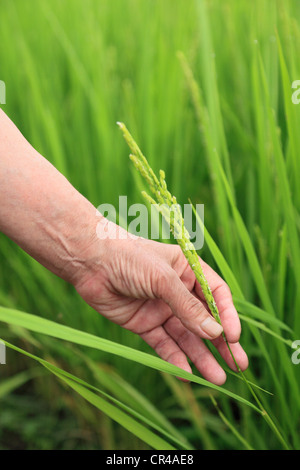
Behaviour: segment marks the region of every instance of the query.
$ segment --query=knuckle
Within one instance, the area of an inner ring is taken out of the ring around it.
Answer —
[[[181,359],[183,354],[182,351],[172,351],[171,353],[167,355],[165,360],[170,363],[172,363],[176,364],[176,361]]]
[[[224,287],[223,287],[225,295],[229,297],[231,297],[232,296],[231,291],[227,283],[224,282]]]
[[[189,330],[185,330],[181,333],[180,333],[177,339],[177,343],[180,347],[184,347],[189,340],[191,335],[190,331]]]
[[[207,312],[205,308],[202,303],[191,295],[184,300],[182,307],[183,313],[184,311],[185,316],[188,316],[189,320],[192,321],[205,319]]]
[[[226,297],[231,299],[232,297],[231,291],[228,285],[225,281],[221,281],[223,282],[219,284],[215,290],[215,294],[217,291],[223,296],[221,297]]]
[[[156,295],[160,298],[168,297],[171,289],[176,281],[177,276],[173,269],[167,265],[162,265],[158,266],[156,270],[157,273],[155,281],[155,291]]]
[[[165,338],[158,340],[158,342],[156,343],[154,348],[159,355],[163,355],[164,350],[169,347],[168,346],[170,341],[170,339],[169,337],[165,337]]]

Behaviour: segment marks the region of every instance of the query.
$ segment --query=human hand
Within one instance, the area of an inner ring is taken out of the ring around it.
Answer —
[[[235,369],[231,356],[221,334],[222,329],[209,314],[200,286],[179,247],[134,237],[119,239],[109,236],[112,225],[98,212],[95,217],[95,208],[45,159],[34,150],[4,113],[0,109],[0,230],[8,236],[49,270],[74,285],[81,296],[96,310],[112,321],[138,334],[164,359],[190,372],[187,355],[205,378],[217,384],[223,384],[227,376],[201,339],[210,339],[230,366]],[[233,353],[242,370],[248,366],[247,357],[238,342],[240,334],[240,323],[228,288],[224,282],[208,265],[201,261],[204,273],[213,292],[220,314],[223,327]]]
[[[75,287],[84,300],[96,310],[110,320],[139,335],[154,349],[161,358],[191,373],[188,356],[205,379],[219,385],[225,382],[227,375],[201,339],[207,339],[211,341],[231,368],[237,370],[221,334],[222,328],[213,318],[209,312],[200,286],[197,281],[193,272],[179,247],[175,245],[168,245],[132,236],[126,239],[107,239],[96,242],[86,270],[76,280]],[[238,342],[241,330],[240,322],[228,286],[204,261],[200,259],[201,264],[216,301],[225,333],[237,362],[242,370],[247,369],[248,361],[246,354]]]

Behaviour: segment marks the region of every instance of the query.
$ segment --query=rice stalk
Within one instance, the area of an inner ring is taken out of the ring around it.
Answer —
[[[164,171],[160,170],[158,179],[142,152],[124,124],[118,121],[118,124],[126,141],[132,152],[130,158],[137,170],[147,183],[154,197],[150,196],[147,192],[142,191],[142,195],[150,204],[154,204],[168,223],[176,241],[180,247],[196,277],[200,285],[207,304],[212,315],[217,322],[222,325],[218,309],[211,290],[202,269],[196,249],[190,239],[189,233],[185,227],[183,217],[175,196],[171,195],[167,188]],[[222,335],[236,367],[243,380],[258,406],[261,414],[269,426],[277,436],[284,448],[288,450],[289,446],[276,425],[263,406],[253,388],[240,368],[233,354],[225,334],[223,330]]]

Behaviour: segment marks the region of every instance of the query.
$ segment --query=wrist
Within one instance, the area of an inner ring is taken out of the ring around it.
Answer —
[[[81,214],[77,213],[75,223],[71,220],[65,226],[63,232],[64,234],[62,243],[64,247],[64,263],[61,263],[61,269],[59,276],[76,287],[79,284],[88,276],[97,271],[104,259],[104,255],[107,250],[105,239],[101,240],[97,233],[98,224],[105,224],[105,217],[97,211],[94,207],[90,205],[89,209]]]

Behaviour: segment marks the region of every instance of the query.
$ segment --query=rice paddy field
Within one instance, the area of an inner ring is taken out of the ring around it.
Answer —
[[[2,0],[0,6],[0,79],[6,83],[6,104],[1,106],[33,146],[62,172],[78,190],[96,206],[105,202],[118,206],[119,196],[128,195],[128,204],[143,202],[141,194],[142,184],[129,162],[129,152],[115,121],[124,122],[143,150],[154,170],[164,169],[169,187],[180,203],[205,203],[205,244],[199,254],[229,283],[242,324],[241,342],[249,357],[250,365],[246,374],[274,426],[270,426],[248,388],[238,375],[229,373],[225,386],[213,388],[195,372],[190,383],[178,382],[176,368],[160,360],[140,338],[103,318],[84,303],[72,287],[46,270],[3,235],[0,236],[0,338],[7,343],[7,365],[0,365],[0,449],[274,449],[300,449],[300,364],[292,360],[292,342],[300,338],[300,106],[292,102],[293,82],[300,79],[300,3],[295,0],[71,0],[45,2],[41,0]]]

